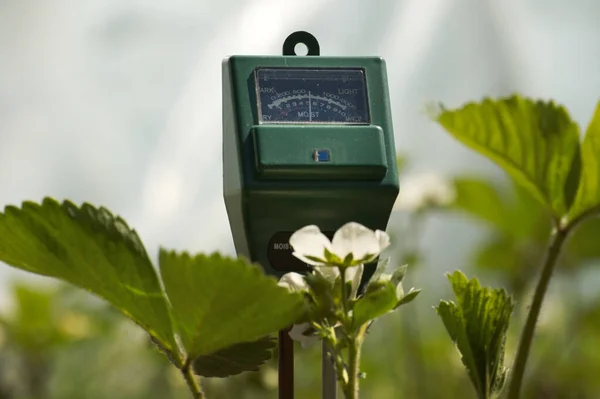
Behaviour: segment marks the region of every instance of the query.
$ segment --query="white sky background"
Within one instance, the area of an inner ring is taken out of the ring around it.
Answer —
[[[282,41],[294,30],[309,30],[320,42],[322,55],[381,55],[387,60],[397,149],[410,156],[414,170],[429,170],[447,173],[474,171],[496,175],[498,170],[454,141],[422,113],[424,102],[441,101],[453,107],[486,96],[506,95],[516,91],[532,97],[553,98],[566,105],[581,124],[586,125],[600,94],[599,2],[592,0],[572,2],[565,0],[361,0],[236,0],[222,1],[176,0],[49,0],[41,1],[5,0],[0,3],[0,205],[17,204],[24,200],[40,200],[45,196],[104,205],[136,227],[153,257],[159,246],[194,251],[234,251],[222,197],[221,150],[221,59],[234,54],[280,54]],[[437,248],[430,255],[432,265],[441,271],[460,268],[473,233],[472,227],[458,221],[434,220],[429,227],[424,248]],[[1,284],[5,286],[9,275],[24,275],[0,267]],[[465,233],[458,238],[456,228]]]

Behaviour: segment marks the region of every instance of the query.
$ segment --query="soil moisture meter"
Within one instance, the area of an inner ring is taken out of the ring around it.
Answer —
[[[293,232],[309,224],[317,225],[326,234],[330,235],[347,222],[354,221],[373,229],[385,230],[399,190],[398,176],[385,61],[378,57],[327,57],[319,55],[319,44],[313,36],[305,32],[295,32],[284,43],[282,56],[230,56],[222,62],[223,94],[223,157],[224,197],[235,246],[238,253],[261,265],[266,273],[279,277],[289,271],[302,272],[308,270],[307,266],[294,257],[288,241]],[[308,47],[308,56],[297,56],[293,49],[300,42]],[[373,273],[365,271],[365,280]]]

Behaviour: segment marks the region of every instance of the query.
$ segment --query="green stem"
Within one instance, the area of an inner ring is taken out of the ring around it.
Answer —
[[[346,278],[345,274],[346,268],[340,266],[342,303],[344,318],[343,323],[348,335],[348,365],[347,372],[348,376],[347,381],[340,374],[345,399],[359,399],[359,381],[360,359],[361,346],[363,341],[367,325],[366,322],[357,332],[349,333],[351,331],[352,317],[348,316],[349,308],[348,299],[349,294],[346,285]],[[344,373],[345,369],[337,371]]]
[[[362,344],[364,340],[367,324],[365,324],[360,328],[358,332],[351,337],[348,350],[348,383],[343,386],[343,388],[345,399],[359,399],[359,390],[360,358]]]
[[[192,394],[193,399],[206,399],[202,390],[199,383],[198,378],[194,375],[193,370],[191,364],[191,360],[187,360],[181,369],[181,372],[187,384],[189,389]]]
[[[346,284],[346,278],[345,274],[346,268],[344,267],[338,267],[339,273],[340,271],[341,285],[341,294],[342,304],[344,315],[344,320],[348,319],[347,318],[348,308],[348,294]]]
[[[341,283],[341,295],[342,315],[341,322],[343,326],[343,330],[346,334],[351,330],[352,326],[352,318],[349,314],[349,297],[350,293],[347,288],[347,282],[345,272],[346,274],[347,267],[337,267],[340,273]]]
[[[571,225],[568,227],[558,228],[554,234],[546,254],[541,274],[534,295],[528,316],[520,338],[517,354],[514,362],[511,380],[508,393],[508,399],[519,399],[523,379],[527,361],[542,303],[562,247],[569,233]]]

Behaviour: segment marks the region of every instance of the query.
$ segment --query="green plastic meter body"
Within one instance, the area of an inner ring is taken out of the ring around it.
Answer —
[[[279,277],[289,271],[303,272],[309,268],[293,256],[288,239],[293,232],[309,224],[316,225],[329,236],[345,223],[354,221],[373,229],[385,230],[399,190],[399,183],[385,62],[381,57],[269,56],[230,56],[223,61],[223,186],[225,203],[237,252],[262,266],[266,273]]]

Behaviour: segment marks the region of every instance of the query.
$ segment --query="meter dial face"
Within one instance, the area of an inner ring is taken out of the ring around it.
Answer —
[[[265,124],[273,123],[316,124],[370,124],[364,69],[335,69],[256,68],[255,73],[255,79],[258,103],[258,111],[260,123]]]

